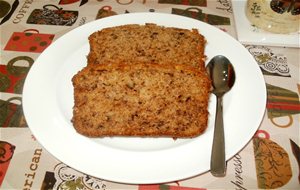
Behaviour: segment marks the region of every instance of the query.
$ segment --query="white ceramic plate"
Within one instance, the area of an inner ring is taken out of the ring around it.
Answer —
[[[266,90],[264,80],[257,63],[243,46],[226,33],[214,27],[196,20],[171,14],[147,13],[134,13],[109,17],[88,23],[69,32],[57,40],[41,54],[35,62],[28,75],[24,86],[23,97],[24,112],[29,126],[35,136],[44,147],[59,160],[80,171],[103,179],[120,182],[138,184],[167,182],[186,178],[200,174],[209,170],[211,149],[213,136],[213,127],[215,112],[215,97],[211,96],[209,109],[210,115],[208,128],[204,134],[196,138],[190,139],[154,138],[128,138],[124,137],[104,138],[88,138],[76,133],[71,123],[73,102],[73,87],[71,81],[73,75],[86,65],[86,56],[89,50],[88,37],[93,32],[106,27],[135,23],[142,24],[147,23],[191,29],[196,28],[207,38],[206,54],[209,61],[214,55],[222,54],[228,57],[232,62],[236,71],[236,82],[233,89],[224,97],[224,116],[226,147],[226,159],[231,158],[247,144],[259,126],[265,110],[266,96]]]
[[[300,43],[299,39],[300,37],[300,33],[298,32],[293,33],[289,34],[277,34],[265,31],[261,29],[255,29],[251,24],[247,18],[246,15],[246,4],[247,0],[232,0],[232,3],[236,28],[238,39],[241,42],[245,44],[258,45],[280,46],[283,47],[295,47],[299,48],[300,47]]]

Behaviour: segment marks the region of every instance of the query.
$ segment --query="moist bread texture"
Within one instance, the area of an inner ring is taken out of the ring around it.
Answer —
[[[203,70],[205,66],[204,64],[205,60],[204,51],[206,40],[195,28],[191,30],[160,26],[153,24],[137,25],[139,24],[132,24],[130,25],[124,25],[103,29],[92,34],[89,38],[90,48],[90,52],[88,55],[88,64],[99,64],[116,63],[116,62],[129,64],[137,62],[164,64],[186,64]]]
[[[206,73],[206,72],[187,65],[177,64],[163,64],[163,65],[151,63],[147,64],[141,63],[128,64],[128,60],[126,63],[101,64],[95,64],[89,65],[77,73],[72,80],[74,88],[74,96],[75,102],[72,121],[75,129],[79,133],[89,137],[122,136],[161,137],[163,136],[177,138],[197,136],[204,132],[207,127],[208,115],[207,111],[211,82]]]

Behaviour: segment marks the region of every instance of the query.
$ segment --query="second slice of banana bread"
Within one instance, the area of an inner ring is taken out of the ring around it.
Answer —
[[[102,30],[95,32],[89,36],[90,52],[88,55],[88,64],[98,64],[115,63],[117,62],[130,64],[137,62],[164,64],[183,64],[190,65],[197,68],[204,69],[204,64],[205,58],[204,51],[206,42],[204,37],[195,29],[190,30],[170,27],[159,26],[155,24],[147,24],[143,25],[133,24],[128,25],[124,25],[102,29]]]

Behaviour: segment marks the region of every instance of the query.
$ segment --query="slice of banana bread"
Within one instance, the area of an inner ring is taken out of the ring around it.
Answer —
[[[205,38],[195,29],[191,30],[160,26],[153,24],[148,24],[142,25],[132,24],[130,25],[124,25],[103,29],[92,34],[89,38],[90,48],[90,52],[88,55],[88,64],[116,62],[125,63],[133,63],[138,62],[164,64],[185,64],[204,69],[204,65],[205,57],[204,53],[205,43]]]
[[[72,80],[74,88],[74,96],[75,102],[72,122],[77,132],[86,136],[93,137],[115,136],[170,137],[176,138],[193,137],[200,135],[207,128],[208,114],[208,102],[211,84],[210,80],[205,72],[187,65],[177,64],[166,65],[137,63],[133,64],[121,63],[114,63],[112,64],[97,64],[89,65],[75,75]]]

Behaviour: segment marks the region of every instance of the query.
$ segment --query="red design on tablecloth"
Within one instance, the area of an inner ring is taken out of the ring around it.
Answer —
[[[12,93],[21,94],[25,78],[28,72],[34,61],[33,59],[27,56],[19,56],[10,60],[7,65],[0,65],[0,84],[1,84],[0,88],[0,92],[5,92]],[[25,61],[27,66],[26,67],[22,66],[15,66],[14,64],[18,62],[23,62]]]
[[[60,4],[70,4],[75,3],[81,0],[60,0],[59,3]]]
[[[268,139],[270,139],[270,135],[267,131],[263,130],[259,130],[255,133],[254,137]]]
[[[4,141],[0,141],[0,188],[3,181],[9,165],[14,153],[15,147],[15,146],[9,143]]]
[[[17,86],[18,82],[19,81],[23,80],[25,77],[24,75],[18,76],[11,75],[7,69],[6,65],[0,65],[0,76],[1,76],[0,80],[1,84],[0,91],[4,92],[13,93],[15,92],[15,87]]]
[[[1,100],[0,98],[0,127],[6,128],[7,127],[27,127],[27,122],[26,124],[25,118],[23,112],[22,105],[20,104],[15,104],[14,102],[16,101],[21,102],[21,97],[13,97],[6,100]]]
[[[158,3],[165,4],[173,4],[186,5],[199,6],[206,7],[207,5],[207,0],[159,0]]]
[[[35,29],[28,29],[23,32],[14,32],[4,48],[4,50],[14,51],[29,52],[40,53],[48,47],[51,43],[55,35],[51,34],[47,34],[39,33],[39,31]]]
[[[297,93],[290,90],[275,86],[274,85],[266,84],[267,88],[267,103],[266,107],[268,112],[268,117],[275,126],[280,127],[288,127],[292,125],[293,121],[292,115],[300,113],[300,106],[299,97]],[[277,124],[275,120],[275,118],[279,118],[277,117],[286,117],[290,121],[283,125],[281,124]]]
[[[77,2],[81,0],[78,0],[60,0],[59,4],[63,5],[66,4],[72,4]],[[82,0],[81,1],[80,6],[81,6],[87,3],[89,1],[87,0]]]

